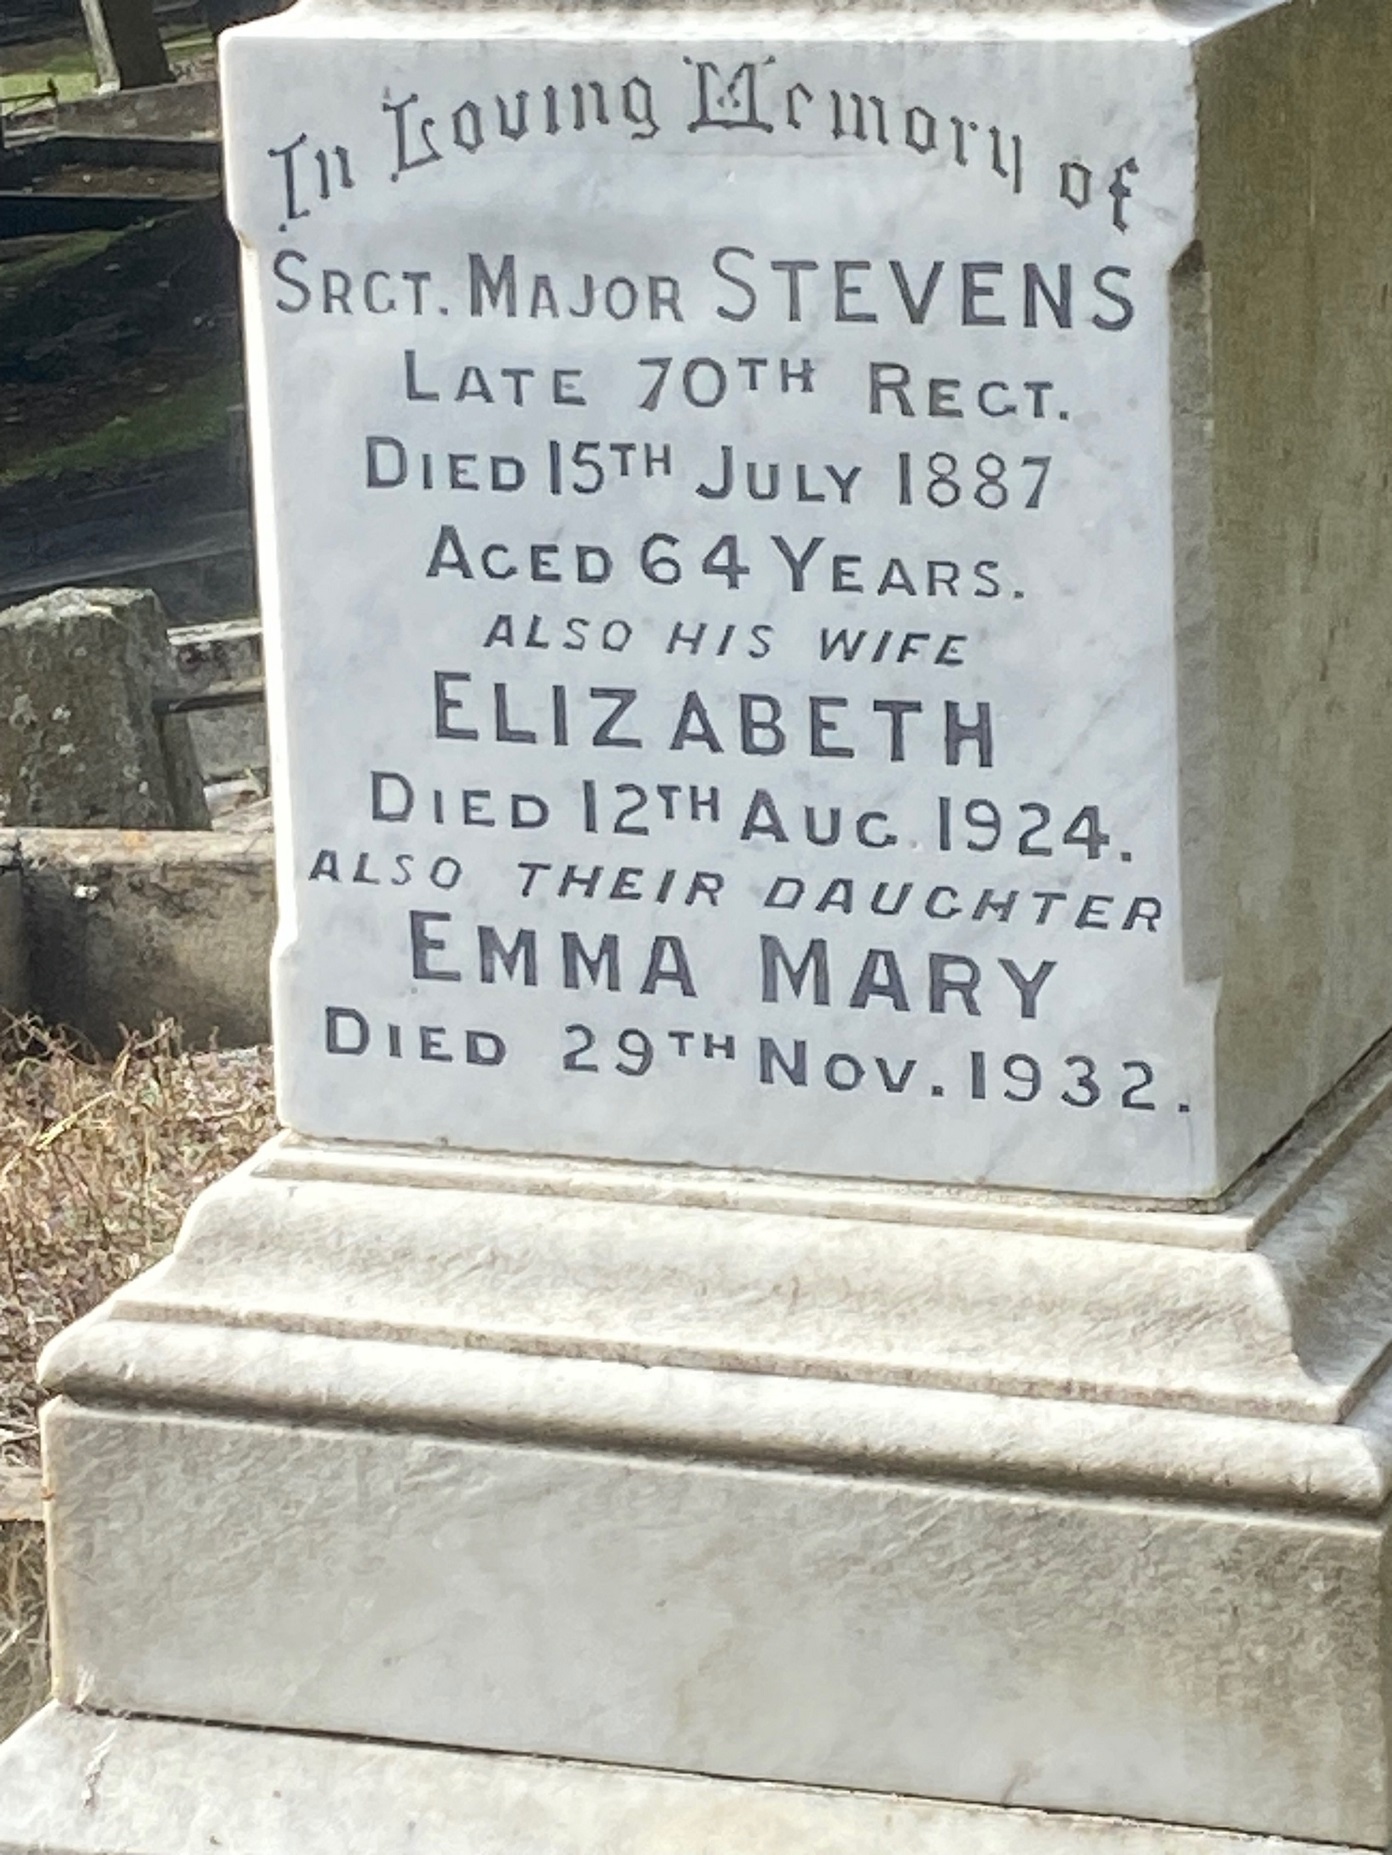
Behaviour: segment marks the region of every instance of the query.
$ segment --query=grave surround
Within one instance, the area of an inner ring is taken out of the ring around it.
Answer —
[[[53,1343],[42,1364],[56,1703],[0,1756],[0,1854],[163,1855],[247,1836],[270,1855],[316,1846],[636,1851],[959,1846],[969,1855],[1058,1841],[1223,1855],[1267,1838],[1353,1850],[1392,1841],[1392,1725],[1387,1704],[1392,954],[1387,944],[1388,418],[1392,22],[1366,0],[1237,9],[470,11],[308,1],[223,40],[230,211],[242,243],[281,919],[272,974],[283,1134],[198,1201],[172,1256]]]

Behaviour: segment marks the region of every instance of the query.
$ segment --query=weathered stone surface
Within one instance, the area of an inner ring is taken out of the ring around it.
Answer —
[[[1383,1846],[1392,1824],[1383,1651],[1392,1411],[1380,1369],[1392,1292],[1385,1228],[1392,1155],[1385,1067],[1221,1217],[847,1186],[832,1190],[710,1172],[375,1152],[281,1140],[202,1198],[170,1260],[55,1342],[42,1361],[54,1585],[58,1693],[105,1708],[1102,1813]]]
[[[183,78],[175,84],[160,84],[141,89],[109,92],[59,101],[53,114],[58,133],[92,134],[214,141],[221,133],[216,78]]]
[[[128,1720],[52,1707],[0,1749],[0,1855],[209,1855],[218,1848],[258,1855],[850,1855],[1131,1855],[1332,1855],[1327,1846],[1176,1829],[1164,1825],[942,1803],[788,1786],[754,1785],[540,1759],[501,1757],[157,1721]]]
[[[54,1644],[58,1696],[107,1709],[581,1758],[699,1772],[1149,1818],[1383,1847],[1389,1835],[1387,1721],[1381,1674],[1385,1530],[1378,1521],[972,1487],[883,1475],[847,1476],[376,1430],[73,1408],[61,1398],[45,1408],[56,1597]]]
[[[259,620],[252,618],[178,627],[169,634],[180,691],[188,695],[235,687],[247,689],[263,678],[262,638]],[[204,784],[236,777],[249,771],[264,772],[269,763],[264,699],[188,711],[186,719]]]
[[[18,840],[0,831],[0,1013],[22,1014],[29,1007],[29,972],[23,906],[22,874]]]
[[[172,1017],[195,1044],[215,1034],[225,1048],[269,1041],[268,958],[274,927],[273,847],[269,828],[253,832],[25,831],[20,838],[24,936],[28,947],[28,1003],[49,1021],[74,1026],[102,1050],[119,1046],[123,1028],[147,1028],[160,1018]]]
[[[128,589],[64,590],[0,613],[0,817],[10,825],[70,828],[99,826],[201,828],[209,823],[199,775],[185,722],[175,716],[160,724],[153,705],[175,688],[164,614],[153,594]]]
[[[42,1522],[43,1515],[40,1473],[34,1470],[8,1467],[0,1463],[0,1523],[14,1523],[25,1524]]]
[[[171,626],[169,640],[179,686],[186,693],[202,692],[217,684],[242,683],[260,679],[263,673],[263,652],[260,620],[253,617]]]
[[[1375,1514],[1392,1492],[1345,1416],[1380,1369],[1392,1316],[1392,1261],[1384,1236],[1385,1201],[1392,1195],[1392,1124],[1386,1063],[1346,1100],[1344,1114],[1262,1169],[1250,1192],[1220,1217],[1025,1203],[967,1194],[818,1188],[721,1172],[342,1148],[285,1137],[197,1202],[175,1255],[158,1277],[125,1289],[109,1311],[45,1358],[54,1388],[80,1388],[90,1347],[118,1345],[130,1319],[242,1329],[291,1310],[298,1330],[574,1356],[770,1377],[948,1389],[999,1398],[1041,1399],[1050,1416],[1040,1436],[1001,1421],[991,1448],[1043,1480],[1104,1490],[1115,1475],[1156,1492],[1202,1495],[1213,1483],[1297,1505],[1302,1493]],[[1210,1425],[1186,1423],[1153,1462],[1141,1447],[1135,1409],[1276,1421],[1262,1454],[1241,1466]],[[977,1433],[948,1414],[976,1408],[949,1400],[913,1462],[954,1475],[973,1469]],[[721,1449],[738,1441],[727,1411],[717,1428]],[[1044,1434],[1068,1438],[1054,1454],[1038,1453]]]

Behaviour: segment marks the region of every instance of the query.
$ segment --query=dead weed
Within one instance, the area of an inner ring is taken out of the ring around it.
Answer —
[[[44,1574],[44,1542],[42,1526],[32,1523],[0,1524],[0,1741],[45,1701],[48,1691],[48,1668]]]
[[[102,1060],[78,1041],[25,1018],[0,1026],[0,1461],[32,1462],[37,1459],[35,1360],[46,1340],[169,1249],[187,1207],[199,1190],[248,1156],[275,1129],[269,1050],[183,1051],[176,1026],[164,1023],[148,1036],[130,1035],[115,1060]]]

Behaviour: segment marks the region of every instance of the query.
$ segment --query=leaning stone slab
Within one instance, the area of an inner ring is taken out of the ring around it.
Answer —
[[[152,592],[129,589],[64,589],[0,613],[0,817],[11,825],[45,827],[206,828],[209,822],[198,769],[185,721],[174,716],[161,723],[155,706],[176,687],[163,610]]]

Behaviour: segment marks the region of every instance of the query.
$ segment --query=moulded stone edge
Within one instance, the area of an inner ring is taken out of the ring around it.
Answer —
[[[51,1345],[43,1360],[43,1386],[75,1404],[171,1409],[186,1414],[408,1430],[554,1446],[916,1480],[931,1479],[1112,1497],[1127,1495],[1378,1518],[1392,1495],[1392,1381],[1354,1425],[1317,1425],[1105,1404],[519,1353],[189,1322],[113,1320],[98,1309]]]

